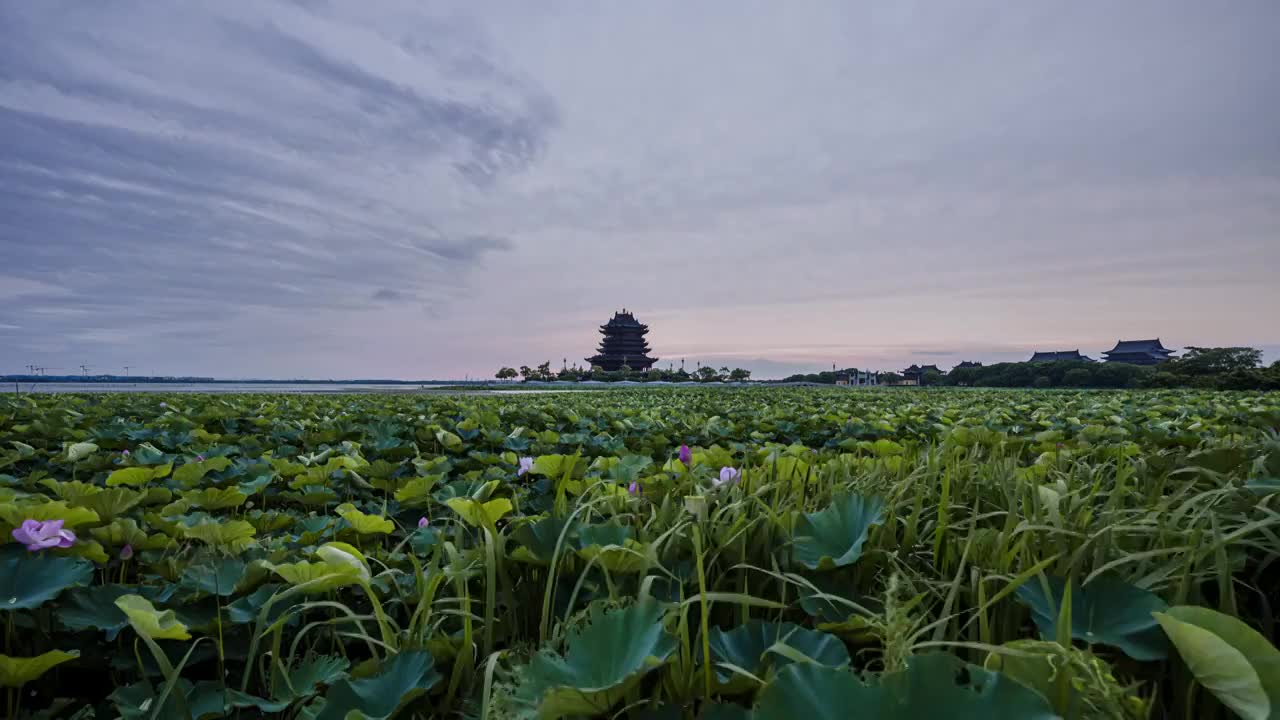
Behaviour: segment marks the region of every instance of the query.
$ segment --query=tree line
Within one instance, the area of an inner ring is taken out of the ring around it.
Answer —
[[[1184,354],[1154,366],[1143,366],[1120,363],[1076,361],[1024,362],[1002,363],[954,369],[948,373],[926,372],[921,380],[921,385],[944,386],[1063,388],[1189,388],[1231,390],[1280,390],[1280,360],[1264,367],[1261,350],[1248,347],[1188,347]],[[854,373],[855,369],[793,376],[786,380],[834,384],[837,375]],[[880,373],[881,384],[891,384],[900,380],[902,376],[892,373]]]
[[[701,366],[691,373],[684,370],[653,368],[646,370],[637,370],[624,366],[621,370],[607,371],[595,365],[585,368],[577,366],[567,366],[558,371],[553,370],[549,361],[533,367],[524,365],[519,368],[502,367],[494,374],[497,379],[510,381],[520,377],[523,381],[580,381],[589,380],[609,382],[623,381],[650,382],[658,381],[679,382],[744,382],[750,379],[751,372],[747,369],[722,367],[718,369],[708,366]]]

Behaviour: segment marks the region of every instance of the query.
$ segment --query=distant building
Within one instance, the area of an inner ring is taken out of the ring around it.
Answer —
[[[624,308],[622,312],[616,313],[609,322],[599,327],[599,332],[604,336],[598,349],[598,354],[586,359],[592,366],[597,366],[606,371],[616,371],[626,367],[638,371],[648,370],[658,359],[648,356],[650,349],[644,336],[648,333],[648,326],[637,321],[635,317]]]
[[[975,369],[983,366],[981,362],[967,361],[962,361],[953,367],[952,370],[965,369]]]
[[[836,375],[836,384],[848,386],[874,386],[879,385],[879,373],[867,371],[856,371],[852,373],[843,372]]]
[[[920,366],[915,364],[903,370],[901,374],[904,378],[905,384],[914,385],[920,385],[925,374],[929,372],[944,374],[935,364]]]
[[[1173,351],[1162,346],[1160,338],[1148,340],[1119,340],[1113,349],[1102,354],[1106,362],[1114,362],[1138,365],[1155,365],[1169,360]]]
[[[1082,355],[1078,350],[1067,351],[1035,352],[1028,362],[1078,361],[1089,362],[1095,362],[1092,358]]]

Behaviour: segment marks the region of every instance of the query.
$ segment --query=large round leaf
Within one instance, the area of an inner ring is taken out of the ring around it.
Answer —
[[[1154,615],[1198,681],[1245,720],[1263,720],[1280,716],[1280,652],[1255,630],[1236,618],[1202,607],[1178,606]]]
[[[425,650],[412,650],[399,653],[384,662],[378,674],[365,679],[340,681],[332,685],[325,699],[325,704],[314,720],[346,720],[353,718],[380,720],[392,717],[403,704],[427,691],[440,680],[440,675],[434,671],[432,655]]]
[[[563,657],[545,652],[535,655],[526,669],[519,695],[523,701],[536,707],[540,717],[549,720],[568,716],[601,714],[610,708],[638,683],[644,673],[663,663],[676,647],[676,641],[662,626],[662,606],[652,600],[647,600],[624,609],[607,611],[600,605],[592,605],[585,625],[572,632],[567,639],[567,648]]]
[[[0,655],[0,686],[12,688],[20,687],[38,678],[51,669],[56,666],[79,657],[79,651],[66,652],[58,650],[52,650],[35,657],[12,657],[5,655]]]
[[[52,599],[67,588],[88,583],[93,576],[93,565],[79,558],[54,556],[44,552],[32,553],[17,545],[10,545],[0,548],[0,609],[12,610],[35,608]]]
[[[951,720],[1057,720],[1046,699],[1038,693],[996,672],[988,671],[945,654],[929,654],[910,658],[906,670],[882,676],[878,684],[864,685],[852,672],[805,663],[795,663],[782,669],[775,680],[762,691],[754,716],[755,720],[843,720],[850,717],[877,718],[881,720],[916,720],[922,718],[945,718]]]
[[[758,677],[764,677],[770,668],[783,666],[791,662],[795,651],[820,665],[832,667],[846,666],[851,662],[848,650],[837,637],[822,632],[806,629],[792,623],[778,623],[753,620],[729,631],[713,628],[709,634],[709,642],[718,681],[728,683],[740,674],[729,666],[743,669]],[[741,690],[749,689],[750,685],[736,687]]]
[[[1167,604],[1156,595],[1109,575],[1102,575],[1081,588],[1073,582],[1071,597],[1071,637],[1092,644],[1106,644],[1120,649],[1131,658],[1144,661],[1160,660],[1167,656],[1168,643],[1151,613],[1166,610]],[[1016,592],[1018,598],[1031,609],[1033,619],[1043,638],[1050,640],[1056,639],[1058,611],[1063,601],[1065,581],[1057,577],[1048,577],[1043,585],[1036,577],[1021,585]]]
[[[798,521],[793,540],[793,550],[796,561],[809,568],[825,570],[851,565],[861,556],[862,548],[871,527],[882,522],[884,503],[880,498],[855,495],[843,495],[835,498],[829,507],[819,512],[805,514]]]

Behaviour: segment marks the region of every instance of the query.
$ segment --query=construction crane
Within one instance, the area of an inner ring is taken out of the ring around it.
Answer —
[[[88,372],[90,368],[89,366],[82,364],[79,366],[82,371],[82,376],[87,379]]]
[[[128,365],[124,365],[123,367],[125,371],[126,377],[129,377],[130,370],[132,366]]]

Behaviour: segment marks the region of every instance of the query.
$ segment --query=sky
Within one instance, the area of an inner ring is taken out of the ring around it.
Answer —
[[[577,362],[594,353],[598,326],[624,306],[651,327],[650,342],[662,363],[741,366],[767,378],[837,366],[890,370],[914,363],[1022,360],[1034,350],[1078,349],[1095,357],[1118,339],[1160,337],[1166,346],[1252,345],[1280,358],[1280,46],[1280,4],[1272,0],[892,1],[530,2],[112,1],[0,3],[0,374],[35,364],[74,374],[85,363],[95,372],[289,378],[489,376],[502,365]]]

